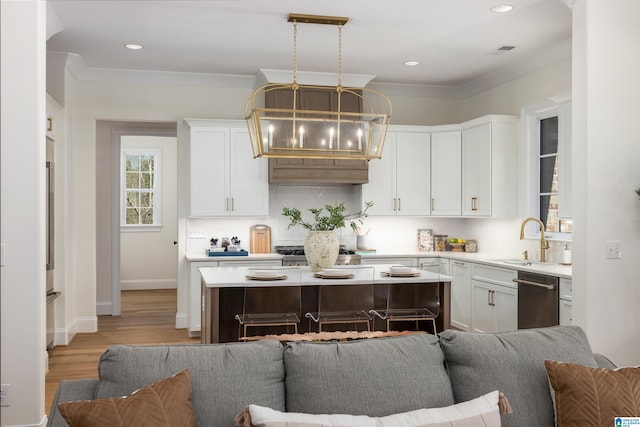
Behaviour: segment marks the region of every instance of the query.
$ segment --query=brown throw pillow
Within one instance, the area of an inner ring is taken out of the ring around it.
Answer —
[[[545,364],[551,386],[555,395],[556,427],[596,427],[614,425],[615,417],[637,417],[640,413],[640,367],[621,368],[614,370],[602,368],[595,368],[574,364],[545,360]]]
[[[136,391],[128,396],[123,397],[99,399],[90,401],[80,401],[63,403],[58,406],[59,411],[70,427],[142,427],[146,426],[165,427],[196,426],[196,420],[191,401],[191,379],[189,370],[186,369],[170,377]]]

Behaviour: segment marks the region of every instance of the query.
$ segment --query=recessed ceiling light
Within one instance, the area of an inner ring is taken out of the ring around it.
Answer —
[[[420,64],[420,61],[414,60],[404,61],[404,65],[409,66],[415,66]]]
[[[514,9],[513,5],[507,4],[502,4],[491,7],[490,11],[497,13],[504,13],[509,12]]]
[[[135,50],[139,50],[143,48],[143,46],[139,44],[125,44],[124,46],[128,49]]]

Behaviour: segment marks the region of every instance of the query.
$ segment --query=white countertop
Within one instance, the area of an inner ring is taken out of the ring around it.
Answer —
[[[572,278],[572,269],[571,265],[564,265],[548,262],[542,263],[532,260],[530,265],[520,265],[513,263],[504,262],[505,259],[514,260],[516,258],[502,257],[493,254],[481,253],[455,252],[448,251],[444,252],[435,251],[431,252],[407,251],[377,251],[376,253],[366,254],[361,254],[363,259],[387,258],[445,258],[453,260],[465,261],[490,265],[505,268],[527,271],[570,279]],[[186,260],[190,262],[195,261],[208,261],[281,260],[283,255],[273,253],[271,254],[250,254],[247,256],[234,256],[212,257],[201,255],[189,255],[185,256]]]
[[[309,267],[271,267],[267,268],[249,267],[199,267],[200,272],[206,287],[217,288],[240,287],[289,286],[312,286],[332,284],[366,284],[371,283],[375,284],[396,283],[433,283],[445,281],[451,281],[452,277],[417,269],[414,271],[420,274],[414,277],[391,277],[383,275],[382,272],[388,272],[392,264],[382,265],[371,266],[344,266],[336,267],[355,276],[347,279],[337,278],[322,278],[316,277]],[[279,280],[255,280],[245,277],[251,274],[252,270],[272,270],[281,271],[286,278]]]

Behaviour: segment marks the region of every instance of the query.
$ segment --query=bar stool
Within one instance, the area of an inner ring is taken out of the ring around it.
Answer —
[[[387,331],[391,330],[391,322],[406,321],[415,321],[416,330],[419,330],[419,321],[424,320],[431,321],[433,326],[433,333],[437,335],[436,319],[440,311],[440,306],[439,283],[433,283],[425,284],[423,283],[388,283],[386,310],[371,310],[370,313],[374,314],[387,323]]]

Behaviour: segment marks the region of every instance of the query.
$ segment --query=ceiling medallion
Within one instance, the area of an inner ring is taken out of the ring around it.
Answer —
[[[365,160],[380,158],[391,116],[391,104],[389,99],[379,91],[361,87],[342,87],[342,26],[348,22],[348,18],[324,16],[289,14],[288,22],[293,22],[293,80],[291,84],[269,83],[256,89],[245,105],[245,115],[250,135],[254,158],[360,159]],[[336,86],[303,85],[297,82],[297,23],[306,23],[336,25],[338,29],[338,78]],[[305,95],[330,100],[331,108],[324,110],[311,109],[305,102]],[[277,108],[265,99],[275,99],[276,93],[278,101]]]

